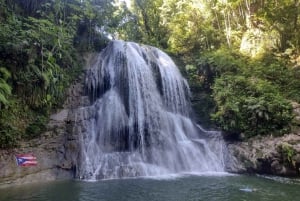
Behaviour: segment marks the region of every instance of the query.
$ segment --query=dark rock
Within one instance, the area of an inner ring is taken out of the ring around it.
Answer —
[[[268,174],[284,176],[300,176],[299,171],[300,173],[300,136],[295,134],[290,134],[279,137],[274,137],[270,136],[262,137],[255,137],[247,141],[241,142],[233,142],[231,141],[228,145],[228,149],[233,158],[232,161],[235,161],[235,164],[231,164],[231,168],[230,166],[227,171],[240,173],[243,172],[253,173]]]

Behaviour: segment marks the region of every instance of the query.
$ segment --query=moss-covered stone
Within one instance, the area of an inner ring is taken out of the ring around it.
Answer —
[[[229,152],[233,155],[235,163],[239,165],[232,164],[237,169],[231,168],[235,171],[232,172],[246,172],[278,175],[283,176],[300,176],[300,132],[296,134],[290,134],[279,137],[265,136],[259,137],[255,137],[243,142],[239,141],[233,142],[231,141],[228,147]]]

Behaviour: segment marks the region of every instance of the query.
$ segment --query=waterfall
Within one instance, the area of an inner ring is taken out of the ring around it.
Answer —
[[[191,108],[189,100],[190,95],[187,82],[181,75],[177,67],[168,55],[155,47],[140,45],[132,42],[112,41],[98,56],[96,62],[87,70],[85,85],[91,104],[87,106],[77,109],[76,114],[77,122],[75,131],[79,133],[81,146],[81,151],[78,160],[76,173],[78,178],[91,180],[143,176],[153,176],[177,173],[194,172],[224,172],[224,151],[225,147],[220,133],[212,131],[205,131],[190,118]]]

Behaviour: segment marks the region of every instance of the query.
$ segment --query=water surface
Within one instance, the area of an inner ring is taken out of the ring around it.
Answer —
[[[75,181],[64,181],[41,184],[18,186],[5,189],[0,189],[0,200],[3,201],[94,201],[227,201],[255,201],[259,200],[268,201],[291,201],[300,200],[300,182],[296,180],[292,180],[279,178],[269,177],[271,178],[248,176],[238,176],[189,176],[160,178],[148,178],[128,179],[110,180],[93,182]]]

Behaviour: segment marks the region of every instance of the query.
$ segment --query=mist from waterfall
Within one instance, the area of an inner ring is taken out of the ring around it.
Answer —
[[[155,47],[140,45],[132,42],[112,41],[98,56],[96,61],[88,70],[86,76],[86,90],[91,102],[90,106],[79,108],[75,114],[78,121],[74,129],[79,132],[81,147],[81,153],[78,159],[76,175],[79,178],[89,180],[107,179],[142,176],[154,176],[194,172],[200,173],[211,172],[224,172],[225,145],[219,132],[205,131],[190,118],[191,110],[189,88],[187,82],[181,75],[177,67],[168,55]]]

